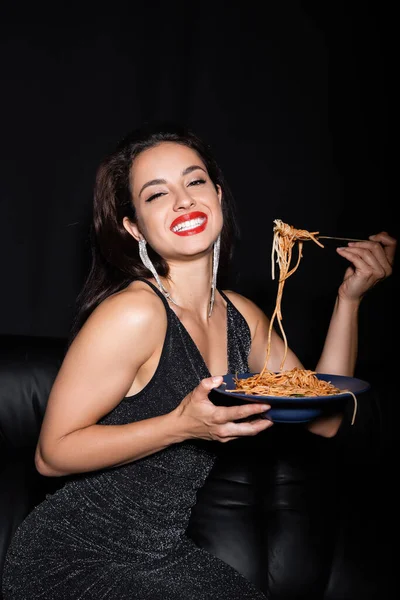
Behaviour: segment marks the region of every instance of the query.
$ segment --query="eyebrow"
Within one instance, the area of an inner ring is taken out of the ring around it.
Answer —
[[[141,195],[144,190],[145,189],[150,186],[161,184],[165,184],[168,182],[164,179],[154,179],[145,183],[142,187],[139,193],[139,197]],[[183,176],[187,175],[193,171],[199,169],[206,173],[208,172],[205,169],[199,165],[190,165],[192,166],[187,167],[181,172],[181,176]]]

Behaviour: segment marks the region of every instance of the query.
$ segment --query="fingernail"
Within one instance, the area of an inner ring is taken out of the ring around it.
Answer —
[[[220,381],[221,379],[221,377],[219,376],[213,376],[212,379],[213,383],[214,381],[215,383]]]

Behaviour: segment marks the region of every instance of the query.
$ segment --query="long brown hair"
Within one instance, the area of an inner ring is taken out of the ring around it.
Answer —
[[[138,244],[123,226],[123,217],[128,217],[131,222],[136,222],[136,213],[133,203],[130,177],[133,160],[142,152],[158,145],[163,142],[175,142],[193,149],[203,161],[210,177],[215,186],[219,185],[222,191],[223,227],[221,233],[221,250],[219,274],[219,283],[229,267],[235,242],[239,233],[235,216],[235,208],[233,198],[222,172],[215,159],[209,146],[189,129],[174,125],[146,125],[141,128],[133,131],[123,138],[114,151],[101,162],[97,171],[94,189],[93,216],[90,234],[92,259],[90,270],[77,300],[77,310],[71,333],[71,341],[92,312],[104,299],[125,287],[136,278],[152,276],[142,263],[139,256]],[[168,275],[168,266],[164,259],[148,245],[148,253],[159,275],[164,277]]]

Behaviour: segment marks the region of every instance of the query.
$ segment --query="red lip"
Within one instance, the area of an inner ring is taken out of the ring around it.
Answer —
[[[204,219],[203,223],[197,227],[193,228],[189,230],[184,230],[176,232],[172,231],[177,235],[182,236],[187,236],[194,235],[203,231],[206,227],[208,218],[206,214],[199,211],[195,211],[182,215],[173,221],[170,227],[171,232],[174,227],[182,223],[195,219],[199,218]]]

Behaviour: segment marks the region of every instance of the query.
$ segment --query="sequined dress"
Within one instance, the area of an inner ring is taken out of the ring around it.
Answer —
[[[207,441],[189,441],[177,444],[144,458],[116,468],[93,472],[70,478],[61,489],[49,496],[28,515],[15,534],[8,552],[3,573],[3,591],[5,600],[125,600],[264,600],[265,596],[232,567],[196,545],[186,534],[191,509],[196,501],[196,493],[204,483],[215,461],[214,446]],[[156,287],[148,282],[164,303],[168,324],[160,361],[153,377],[140,393],[125,398],[99,422],[106,425],[124,424],[161,415],[173,410],[201,379],[211,376],[201,354],[190,335]],[[250,345],[250,334],[246,321],[224,294],[227,305],[228,366],[230,372],[248,371],[247,360]]]

